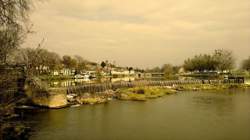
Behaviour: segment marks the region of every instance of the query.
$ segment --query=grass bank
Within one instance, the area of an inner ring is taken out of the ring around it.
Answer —
[[[178,91],[195,91],[210,90],[223,90],[227,89],[240,88],[249,88],[250,86],[250,85],[244,84],[185,84],[187,85],[182,85],[174,86],[173,88]]]
[[[172,94],[176,93],[176,90],[167,88],[155,87],[136,87],[134,88],[120,89],[116,92],[117,96],[118,99],[122,100],[126,100],[143,101],[147,101],[145,100],[161,97],[168,94]]]
[[[174,94],[180,91],[197,91],[216,90],[221,90],[243,88],[250,88],[250,85],[244,84],[187,84],[185,85],[178,85],[170,87],[142,87],[128,88],[120,89],[116,92],[117,96],[118,99],[123,100],[143,101],[145,101],[149,99],[161,97],[165,95],[172,94]]]

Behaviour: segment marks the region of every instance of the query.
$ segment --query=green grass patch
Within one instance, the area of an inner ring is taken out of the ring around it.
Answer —
[[[172,94],[176,93],[176,91],[172,89],[156,87],[134,87],[136,88],[131,88],[121,89],[117,92],[118,94],[118,99],[125,100],[129,100],[142,101],[146,101],[148,99],[156,98],[161,97],[168,94]]]

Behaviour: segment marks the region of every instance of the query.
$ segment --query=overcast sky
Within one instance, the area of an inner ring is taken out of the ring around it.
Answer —
[[[250,56],[250,0],[47,0],[41,4],[37,5],[31,16],[31,20],[34,25],[33,29],[37,32],[29,36],[24,47],[35,47],[45,37],[45,42],[43,47],[51,51],[57,52],[61,55],[67,54],[72,55],[80,55],[86,59],[99,62],[103,60],[115,61],[122,66],[134,66],[146,68],[156,66],[160,66],[165,63],[181,64],[185,58],[193,56],[194,54],[211,52],[215,49],[223,48],[232,50],[239,61]]]

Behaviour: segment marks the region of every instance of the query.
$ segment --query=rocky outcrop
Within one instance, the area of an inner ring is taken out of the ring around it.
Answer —
[[[37,78],[34,78],[30,80],[29,79],[25,86],[25,92],[33,104],[38,106],[52,108],[61,108],[67,106],[68,104],[66,94],[67,96],[67,92],[66,89],[62,88],[48,88],[41,80]]]
[[[44,93],[48,95],[43,96],[37,95],[39,96],[32,96],[32,101],[35,105],[51,108],[61,108],[67,106],[68,102],[67,103],[66,91],[64,94],[64,91],[54,90],[56,91],[52,90],[50,90],[46,93]]]

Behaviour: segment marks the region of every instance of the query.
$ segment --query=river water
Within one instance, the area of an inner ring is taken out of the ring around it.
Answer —
[[[237,89],[239,90],[192,92],[182,92],[175,95],[171,95],[156,99],[150,100],[146,102],[122,101],[111,101],[110,103],[97,105],[87,105],[75,108],[68,108],[57,110],[50,110],[32,114],[32,117],[28,117],[29,121],[33,122],[34,131],[31,136],[31,140],[116,140],[250,140],[250,90]]]

